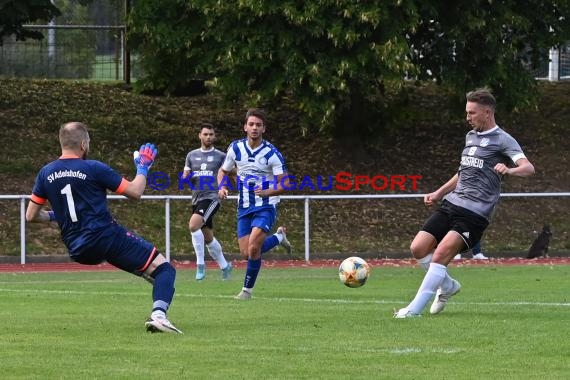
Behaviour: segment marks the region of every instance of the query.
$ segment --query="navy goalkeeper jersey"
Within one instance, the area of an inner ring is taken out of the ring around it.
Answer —
[[[107,207],[107,190],[122,194],[128,183],[124,178],[106,164],[93,160],[84,160],[75,156],[61,156],[59,159],[48,164],[41,169],[36,179],[31,198],[33,202],[42,205],[49,201],[61,230],[61,236],[71,255],[80,253],[82,249],[87,247],[114,221]]]

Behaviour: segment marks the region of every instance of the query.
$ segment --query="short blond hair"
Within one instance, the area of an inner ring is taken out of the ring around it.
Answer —
[[[87,130],[87,126],[83,123],[79,122],[71,122],[63,124],[60,128],[59,133],[59,138],[60,144],[62,149],[71,149],[73,150],[81,148],[81,143],[89,139],[89,135]]]

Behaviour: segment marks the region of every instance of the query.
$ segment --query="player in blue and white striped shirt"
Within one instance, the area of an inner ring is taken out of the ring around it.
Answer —
[[[228,149],[225,160],[218,173],[219,195],[221,199],[226,198],[230,187],[229,177],[234,169],[237,168],[236,187],[239,193],[237,211],[237,230],[238,242],[241,254],[248,259],[247,269],[242,290],[235,298],[239,299],[250,299],[261,265],[261,255],[281,243],[290,253],[291,247],[286,237],[284,227],[279,227],[276,234],[267,237],[275,222],[277,214],[277,205],[280,201],[279,194],[283,193],[289,185],[289,181],[284,158],[275,146],[263,139],[265,128],[266,116],[262,110],[254,108],[247,111],[245,119],[244,130],[248,134],[246,138],[232,142]]]

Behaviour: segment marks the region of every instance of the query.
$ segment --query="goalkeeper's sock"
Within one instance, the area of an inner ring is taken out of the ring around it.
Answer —
[[[153,311],[161,310],[166,313],[172,301],[175,290],[174,285],[176,274],[176,270],[169,262],[165,262],[157,267],[151,275],[154,279],[153,292]]]
[[[273,234],[273,235],[266,237],[266,238],[263,243],[261,249],[261,253],[263,254],[269,251],[275,247],[280,244],[279,236],[277,236],[281,234]],[[282,235],[281,238],[282,240]]]
[[[199,265],[205,264],[204,257],[204,236],[202,231],[200,230],[196,230],[198,231],[191,232],[192,239],[192,243],[195,251],[196,257],[196,263]]]
[[[440,287],[447,274],[447,268],[443,265],[436,263],[431,263],[419,289],[415,297],[409,305],[408,308],[413,314],[421,314],[426,305],[434,295],[439,287]]]
[[[254,286],[261,267],[262,260],[260,258],[256,260],[248,259],[247,266],[243,287],[247,289],[252,289]]]
[[[214,237],[212,241],[211,242],[206,244],[206,246],[210,255],[218,264],[220,268],[221,269],[222,269],[226,268],[228,264],[223,254],[221,245],[220,244],[215,237]]]

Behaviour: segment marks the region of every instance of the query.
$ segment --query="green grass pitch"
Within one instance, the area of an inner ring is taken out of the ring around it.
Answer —
[[[567,379],[570,373],[570,266],[512,266],[450,267],[450,274],[462,282],[463,288],[441,315],[432,316],[426,311],[420,319],[396,320],[392,318],[393,309],[403,307],[414,295],[424,273],[417,267],[375,267],[367,285],[351,290],[339,282],[336,268],[263,268],[251,302],[232,299],[242,286],[243,270],[235,270],[230,281],[222,282],[211,264],[206,279],[199,283],[194,280],[194,271],[178,270],[175,299],[168,317],[186,334],[149,334],[144,331],[144,322],[151,311],[151,286],[143,280],[122,272],[0,273],[0,360],[3,379],[496,379]]]

